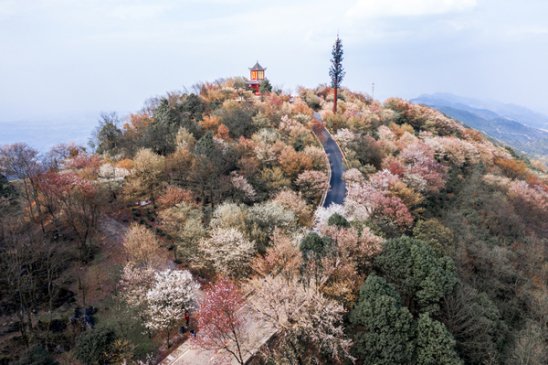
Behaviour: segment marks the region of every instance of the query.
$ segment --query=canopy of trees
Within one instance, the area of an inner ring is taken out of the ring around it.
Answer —
[[[395,98],[382,103],[340,87],[335,101],[328,86],[299,90],[299,97],[267,92],[256,98],[239,78],[197,85],[192,92],[174,92],[147,102],[142,110],[122,119],[113,114],[103,114],[93,138],[92,152],[75,145],[60,145],[43,155],[23,143],[0,147],[0,363],[36,363],[131,364],[156,363],[169,346],[189,337],[177,331],[181,325],[205,336],[195,344],[220,351],[241,364],[244,352],[237,350],[249,334],[237,308],[244,306],[249,313],[278,331],[256,356],[267,363],[316,364],[546,364],[545,340],[547,284],[545,255],[548,205],[547,175],[542,166],[517,155],[436,111]],[[312,132],[313,110],[317,110],[345,154],[347,195],[344,204],[317,208],[327,185],[328,168],[321,144]],[[337,99],[337,114],[331,112]]]

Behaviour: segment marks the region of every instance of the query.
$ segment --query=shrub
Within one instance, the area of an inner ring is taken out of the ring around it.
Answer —
[[[113,330],[106,328],[100,328],[84,333],[78,337],[74,351],[77,358],[83,363],[87,365],[101,365],[108,363],[110,354],[113,350],[113,346],[116,336]]]

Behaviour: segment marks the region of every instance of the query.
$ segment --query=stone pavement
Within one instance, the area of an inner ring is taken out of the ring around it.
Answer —
[[[243,333],[248,336],[247,340],[242,345],[242,350],[246,362],[274,335],[276,331],[269,323],[262,320],[252,311],[248,304],[246,304],[239,310],[244,312],[245,324]],[[222,351],[219,354],[213,351],[204,350],[192,345],[192,339],[188,339],[165,358],[159,365],[203,365],[212,363],[216,355],[226,356],[227,353]],[[226,359],[230,359],[230,364],[238,365],[238,363],[232,355]],[[200,335],[199,331],[196,336]]]

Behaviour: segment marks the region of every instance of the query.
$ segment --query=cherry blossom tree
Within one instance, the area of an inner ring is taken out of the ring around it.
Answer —
[[[346,218],[350,218],[347,209],[348,205],[332,204],[328,208],[320,207],[316,210],[315,215],[315,228],[319,231],[323,226],[327,225],[328,220],[332,215],[337,214]]]
[[[304,153],[298,152],[291,146],[285,146],[278,157],[278,161],[284,173],[293,179],[300,173],[306,170],[310,170],[312,167],[312,159]]]
[[[413,218],[409,212],[408,208],[405,205],[398,197],[386,195],[376,195],[373,203],[375,206],[371,216],[372,221],[381,228],[384,232],[394,236],[402,233],[402,231],[411,226],[413,222]]]
[[[301,194],[296,193],[293,191],[288,189],[279,192],[274,198],[274,202],[279,203],[279,204],[293,212],[301,225],[307,225],[311,221],[312,211],[310,207],[302,197]]]
[[[250,285],[255,291],[254,295],[250,297],[249,301],[252,307],[262,320],[271,325],[277,330],[280,346],[288,352],[281,356],[290,355],[297,363],[302,363],[305,352],[316,358],[323,357],[334,363],[339,363],[347,359],[353,359],[349,353],[351,341],[345,337],[342,324],[342,316],[345,312],[343,307],[335,301],[322,295],[314,284],[304,286],[297,278],[287,279],[280,276],[268,276],[264,278],[251,280]]]
[[[187,259],[196,255],[197,247],[196,243],[205,235],[205,229],[202,223],[203,217],[202,211],[196,204],[183,202],[170,208],[162,210],[159,215],[160,226],[169,236],[174,242],[175,247],[173,251],[175,259],[179,259],[180,254]]]
[[[370,220],[374,223],[386,233],[390,235],[396,235],[411,226],[413,219],[407,206],[403,203],[402,199],[389,190],[391,187],[398,186],[399,178],[388,171],[382,171],[371,176],[369,181],[362,183],[352,183],[347,186],[347,196],[344,207],[346,216],[351,220],[363,221]]]
[[[231,182],[234,188],[235,189],[243,194],[244,197],[249,200],[253,200],[256,196],[256,192],[252,185],[249,183],[245,177],[235,172],[231,173]]]
[[[246,223],[249,214],[247,206],[243,204],[239,204],[228,202],[224,202],[216,207],[212,215],[210,223],[210,228],[235,228],[243,232],[246,228]]]
[[[255,244],[246,239],[241,232],[234,228],[215,228],[212,232],[210,237],[200,242],[200,248],[208,259],[211,260],[213,265],[217,271],[227,276],[236,277],[243,275],[247,272],[249,261],[255,251]]]
[[[312,160],[312,168],[315,170],[326,170],[328,162],[325,153],[323,149],[313,145],[311,146],[305,146],[303,153],[307,156]]]
[[[351,142],[353,142],[356,138],[356,134],[353,133],[353,132],[346,128],[342,128],[336,131],[338,132],[334,135],[335,140],[338,142],[342,149],[343,148],[348,148]]]
[[[124,237],[123,244],[127,255],[128,261],[138,266],[147,267],[155,267],[159,264],[161,255],[160,244],[154,233],[142,225],[136,224],[132,224],[129,228]]]
[[[324,172],[318,171],[308,170],[299,174],[295,182],[301,192],[308,202],[312,203],[318,201],[319,199],[328,187],[328,180],[327,176]]]
[[[192,192],[186,189],[181,188],[176,186],[168,185],[163,194],[158,197],[157,202],[161,208],[169,208],[184,202],[189,203],[193,202]]]
[[[425,138],[424,142],[431,147],[440,158],[450,161],[455,166],[460,167],[467,163],[474,164],[479,162],[479,154],[475,145],[465,140],[452,136],[440,137],[433,137]]]
[[[406,165],[405,170],[404,181],[409,186],[420,192],[438,192],[444,185],[444,175],[445,171],[444,166],[437,162],[434,157],[434,150],[427,145],[421,142],[417,142],[409,145],[400,153],[400,158]]]
[[[146,297],[147,307],[145,311],[147,319],[144,326],[153,331],[163,331],[166,335],[168,348],[170,345],[170,333],[176,325],[181,319],[185,311],[195,308],[196,292],[199,287],[198,283],[194,281],[190,272],[186,271],[166,269],[155,273],[154,284],[146,293]]]
[[[139,267],[132,263],[128,263],[123,269],[119,284],[122,297],[127,304],[141,312],[145,309],[147,304],[146,297],[147,292],[150,290],[154,283],[155,277],[155,270],[150,267]]]
[[[265,256],[261,255],[254,259],[251,266],[254,272],[262,276],[269,275],[281,275],[289,277],[292,277],[298,273],[301,268],[302,262],[302,256],[297,244],[296,244],[292,238],[285,234],[281,230],[276,229],[272,237],[272,245],[266,251]]]
[[[155,153],[149,149],[141,149],[136,153],[134,160],[134,167],[130,176],[128,176],[128,181],[125,187],[127,192],[131,195],[137,197],[144,197],[152,199],[156,197],[161,176],[164,172],[165,164],[165,158]]]
[[[206,291],[204,298],[200,301],[199,308],[199,334],[193,341],[194,344],[203,349],[215,351],[218,358],[224,355],[232,356],[239,364],[245,364],[246,349],[242,346],[247,342],[249,335],[246,331],[245,324],[245,318],[248,314],[242,308],[244,301],[243,297],[238,287],[231,281],[222,277]],[[215,360],[226,360],[222,358]]]
[[[87,258],[86,251],[89,247],[93,236],[96,231],[98,219],[100,212],[102,197],[100,186],[89,180],[84,178],[77,174],[72,172],[60,173],[51,172],[40,175],[37,186],[48,203],[47,208],[55,223],[58,221],[70,228],[75,236],[78,240],[82,261]]]
[[[129,170],[118,167],[109,163],[103,163],[99,168],[98,175],[100,181],[106,181],[104,182],[113,181],[118,181],[122,180],[129,175]]]

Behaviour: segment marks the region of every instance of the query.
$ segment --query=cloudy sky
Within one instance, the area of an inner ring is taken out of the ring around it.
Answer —
[[[268,68],[267,75],[274,84],[291,91],[299,85],[311,87],[327,82],[331,47],[338,31],[344,43],[346,76],[343,84],[353,89],[370,92],[372,82],[376,84],[375,96],[382,99],[391,96],[411,97],[438,91],[520,104],[548,114],[548,0],[270,0],[0,0],[0,119],[16,120],[41,116],[138,110],[149,97],[223,77],[247,74],[247,69],[258,60]]]

